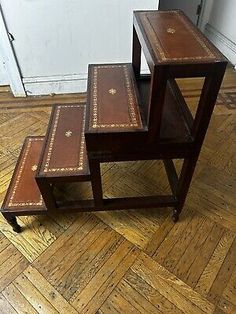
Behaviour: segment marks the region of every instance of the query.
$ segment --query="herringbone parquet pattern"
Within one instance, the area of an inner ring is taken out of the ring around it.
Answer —
[[[236,175],[236,112],[235,108],[236,76],[232,69],[228,69],[201,154],[190,191],[179,223],[174,225],[170,217],[171,211],[167,209],[136,210],[77,214],[22,217],[18,220],[24,228],[22,234],[14,234],[1,215],[0,220],[0,313],[169,313],[236,313]],[[2,202],[24,139],[28,135],[44,135],[47,125],[52,105],[56,103],[73,103],[83,100],[84,96],[74,95],[20,99],[13,98],[7,89],[0,88],[0,200]],[[141,195],[164,193],[168,190],[168,184],[161,161],[141,161],[136,162],[103,164],[102,168],[105,197]],[[57,188],[59,197],[89,197],[91,190],[88,183],[65,185]],[[200,80],[180,81],[185,98],[192,108],[199,95]]]

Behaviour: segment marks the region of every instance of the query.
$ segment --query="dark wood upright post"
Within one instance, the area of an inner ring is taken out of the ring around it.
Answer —
[[[134,25],[133,28],[133,41],[132,58],[132,62],[134,73],[137,80],[140,76],[141,60],[141,47]]]
[[[57,206],[53,193],[53,186],[48,181],[41,177],[37,177],[36,180],[40,191],[43,196],[43,199],[46,206],[48,210],[54,210],[58,207]]]
[[[165,66],[155,66],[151,77],[151,87],[149,99],[149,113],[148,117],[149,131],[149,140],[152,141],[156,140],[159,138],[161,125],[162,116],[165,97],[167,80],[167,67]]]
[[[90,159],[89,162],[90,171],[91,175],[91,182],[94,200],[95,207],[101,208],[103,205],[103,199],[102,182],[101,175],[100,162],[96,160]]]

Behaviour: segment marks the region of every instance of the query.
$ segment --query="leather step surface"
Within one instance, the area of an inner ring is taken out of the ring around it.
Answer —
[[[85,119],[86,108],[84,103],[79,104],[61,105],[56,105],[53,109],[47,132],[45,144],[43,148],[39,169],[37,176],[48,177],[58,177],[79,176],[84,177],[89,176],[89,171],[85,141],[84,137]]]
[[[137,96],[136,84],[135,83],[132,66],[131,64],[108,64],[104,65],[89,65],[88,88],[88,98],[87,105],[89,109],[88,114],[88,125],[85,131],[98,133],[101,132],[121,132],[142,130],[143,128]]]
[[[225,60],[224,56],[219,52],[216,48],[190,21],[180,10],[173,10],[171,11],[136,11],[134,14],[134,25],[141,41],[141,42],[145,42],[149,50],[149,55],[152,57],[155,64],[160,63],[192,63],[217,62],[221,60]]]
[[[13,175],[2,206],[2,212],[6,212],[17,213],[25,211],[41,211],[46,210],[39,190],[37,184],[35,180],[35,175],[38,165],[40,155],[44,141],[44,137],[27,137],[25,141]]]

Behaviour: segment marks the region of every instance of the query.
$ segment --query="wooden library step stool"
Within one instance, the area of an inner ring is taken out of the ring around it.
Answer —
[[[44,143],[42,138],[28,138],[25,144],[2,207],[2,213],[16,231],[20,229],[14,216],[45,213],[49,211],[86,211],[157,207],[173,207],[173,220],[177,221],[185,201],[197,161],[227,64],[226,59],[190,21],[181,11],[136,11],[134,15],[132,63],[90,65],[88,77],[87,104],[62,105],[56,106],[53,110]],[[103,196],[100,163],[126,161],[147,160],[158,159],[163,161],[172,193],[168,195],[156,195],[145,197],[136,197],[104,199]],[[60,202],[55,198],[53,188],[56,183],[65,182],[91,181],[93,193],[93,200],[80,200]],[[193,116],[181,92],[176,79],[198,77],[205,78],[195,116]],[[140,75],[141,50],[143,50],[150,71],[149,75]],[[183,159],[182,170],[178,176],[173,160]],[[37,182],[39,189],[35,183],[34,176]]]

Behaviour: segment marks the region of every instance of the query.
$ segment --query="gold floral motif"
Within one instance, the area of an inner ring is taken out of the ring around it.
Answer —
[[[38,167],[35,163],[31,168],[31,169],[34,173],[37,169]]]
[[[72,136],[72,132],[73,131],[69,130],[65,132],[65,136],[67,137],[71,137]]]
[[[174,34],[176,32],[175,29],[171,28],[168,28],[167,31],[167,33]]]
[[[117,90],[113,88],[110,88],[112,89],[108,89],[110,90],[108,91],[111,95],[115,95],[117,92]]]

